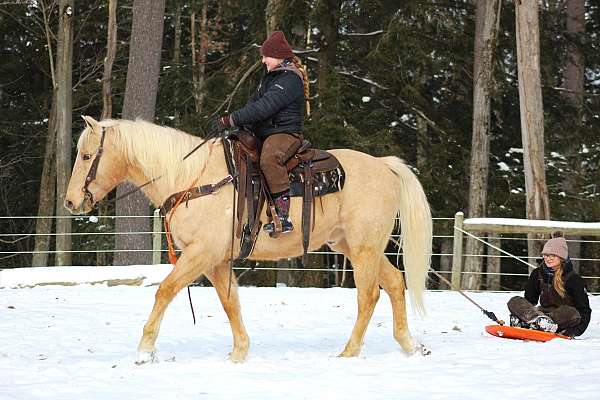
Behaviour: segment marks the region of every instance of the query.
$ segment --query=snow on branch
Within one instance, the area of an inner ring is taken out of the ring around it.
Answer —
[[[374,81],[368,78],[358,76],[351,72],[338,69],[337,68],[337,72],[342,75],[348,76],[362,81],[366,83],[381,89],[385,90],[389,90],[389,88]]]
[[[342,36],[373,36],[381,34],[385,32],[384,30],[377,30],[375,31],[366,33],[354,32],[345,33],[341,33]]]
[[[398,96],[396,99],[401,103],[411,110],[421,118],[426,121],[428,125],[437,131],[447,136],[447,133],[421,110],[418,109],[413,105]],[[370,79],[365,77],[361,77],[351,72],[343,70],[336,68],[336,72],[342,75],[348,76],[358,80],[360,80],[370,85],[374,86],[383,90],[389,90],[389,88]]]

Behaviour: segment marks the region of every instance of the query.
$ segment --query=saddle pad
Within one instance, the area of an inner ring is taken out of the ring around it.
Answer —
[[[332,193],[334,193],[342,190],[345,182],[345,172],[340,164],[339,167],[332,170],[317,172],[313,174],[313,196],[317,197]],[[290,197],[302,197],[304,193],[304,177],[297,174],[290,174]]]
[[[528,341],[534,341],[545,342],[556,338],[569,339],[571,338],[557,333],[546,332],[530,329],[516,327],[496,325],[489,325],[484,328],[487,332],[494,336],[502,338],[513,339]]]

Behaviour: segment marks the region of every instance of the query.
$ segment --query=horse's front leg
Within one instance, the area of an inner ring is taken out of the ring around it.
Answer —
[[[199,249],[192,245],[187,247],[185,253],[180,257],[171,273],[166,277],[160,285],[155,295],[155,300],[154,305],[147,322],[143,329],[143,334],[138,347],[138,359],[136,364],[140,365],[148,362],[155,361],[155,344],[159,331],[161,322],[167,307],[180,290],[190,284],[210,267],[208,257],[197,257],[200,253]]]
[[[249,342],[249,338],[242,320],[240,303],[237,288],[237,280],[235,274],[231,273],[231,284],[229,278],[230,275],[228,265],[225,263],[216,266],[212,269],[206,272],[206,276],[211,282],[217,292],[223,307],[229,319],[233,337],[233,349],[229,356],[231,361],[236,362],[241,362],[245,360],[248,354]]]

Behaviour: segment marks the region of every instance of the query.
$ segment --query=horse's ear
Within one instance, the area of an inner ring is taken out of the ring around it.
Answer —
[[[96,131],[100,131],[100,127],[98,121],[97,121],[92,117],[84,115],[83,114],[82,118],[85,122],[88,127],[92,130],[92,132]]]

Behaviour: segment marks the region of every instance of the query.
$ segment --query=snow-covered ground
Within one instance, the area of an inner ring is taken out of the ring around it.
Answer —
[[[367,332],[361,357],[351,359],[337,358],[353,326],[356,308],[355,289],[240,288],[244,318],[251,340],[250,355],[244,364],[233,364],[227,360],[231,339],[228,323],[213,288],[192,287],[192,296],[198,321],[193,325],[186,292],[181,292],[167,311],[157,343],[160,363],[135,367],[136,347],[153,302],[156,286],[110,286],[106,283],[69,286],[40,286],[16,289],[10,287],[48,281],[52,273],[61,274],[58,268],[0,271],[0,323],[0,399],[257,399],[504,399],[597,399],[600,392],[600,324],[596,310],[589,328],[581,338],[573,341],[555,340],[545,343],[526,342],[495,338],[484,332],[483,327],[490,322],[471,304],[455,292],[429,292],[427,296],[428,316],[419,319],[409,312],[409,324],[414,335],[433,352],[428,356],[406,356],[393,339],[391,309],[387,296],[382,294]],[[506,319],[505,302],[515,293],[470,293],[472,297],[485,308]],[[99,275],[103,268],[72,270],[81,282],[118,282]],[[150,279],[151,272],[143,273],[145,285],[159,278],[164,271]],[[600,309],[600,297],[590,296],[592,310]],[[69,282],[63,275],[57,282]],[[151,267],[153,274],[161,268]]]

